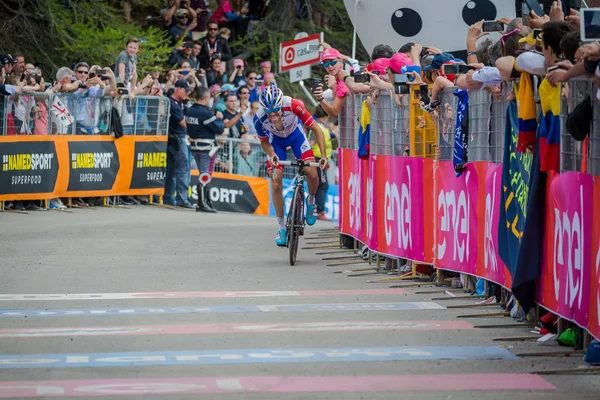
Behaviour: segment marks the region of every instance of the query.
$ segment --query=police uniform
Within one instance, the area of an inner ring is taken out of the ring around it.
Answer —
[[[213,154],[218,148],[215,142],[215,136],[224,132],[225,127],[222,119],[216,117],[210,108],[201,104],[195,103],[186,110],[187,133],[190,141],[190,149],[193,156],[199,169],[200,174],[211,173],[210,168],[210,161]],[[208,194],[209,188],[209,184],[205,185],[198,183],[198,211],[216,212],[212,206]]]

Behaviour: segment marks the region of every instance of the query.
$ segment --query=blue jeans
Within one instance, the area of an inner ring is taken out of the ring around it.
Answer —
[[[170,137],[167,148],[167,162],[165,182],[165,192],[163,202],[170,205],[179,205],[189,204],[188,195],[188,182],[189,166],[187,140],[185,136],[179,136],[177,137]],[[176,196],[173,195],[176,190]]]

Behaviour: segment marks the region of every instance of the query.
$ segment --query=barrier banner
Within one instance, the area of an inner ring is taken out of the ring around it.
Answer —
[[[544,307],[567,319],[585,327],[589,325],[590,293],[592,271],[586,269],[592,265],[592,218],[593,214],[592,199],[594,185],[592,176],[575,172],[566,172],[559,175],[552,171],[548,173],[546,223],[545,254],[541,272],[539,290],[537,301]]]
[[[436,191],[436,207],[435,211],[436,231],[436,266],[443,269],[475,275],[478,253],[478,238],[477,209],[478,191],[479,187],[477,171],[473,163],[466,164],[464,172],[457,178],[452,161],[441,161],[435,175]]]
[[[590,333],[600,340],[600,207],[597,206],[600,201],[600,178],[594,178],[593,199],[596,205],[593,209],[592,232],[592,249],[591,258],[592,266],[590,275],[591,277],[590,294],[589,329]]]
[[[163,189],[165,183],[167,142],[142,142],[136,141],[134,149],[135,161],[130,185],[130,189],[143,189],[150,188]]]
[[[341,233],[351,236],[360,241],[364,241],[364,201],[363,193],[364,187],[363,179],[366,180],[366,170],[368,160],[359,160],[356,150],[344,149],[339,148],[340,182],[340,204],[344,205],[340,214],[340,229]]]
[[[497,165],[489,162],[486,167],[486,171],[483,171],[483,182],[481,186],[485,188],[485,198],[479,202],[478,213],[478,220],[480,244],[478,247],[484,250],[480,252],[476,272],[477,276],[483,277],[507,288],[511,288],[512,282],[510,273],[503,262],[498,253],[498,238],[499,210],[501,206],[502,174],[502,165]],[[484,221],[483,225],[480,221]]]
[[[86,197],[120,195],[159,195],[163,193],[167,138],[163,136],[124,136],[118,139],[107,135],[90,136],[86,135],[53,135],[49,136],[8,136],[0,137],[0,158],[2,165],[0,172],[0,201],[49,199],[57,197]]]
[[[339,202],[338,185],[334,184],[328,183],[327,195],[326,196],[324,212],[326,217],[332,221],[339,222]],[[293,179],[282,178],[284,203],[284,215],[287,215],[290,209],[293,196],[294,184]],[[275,209],[271,201],[269,204],[269,216],[276,216]],[[308,195],[308,186],[305,180],[305,201]],[[269,193],[271,193],[271,182],[269,179]]]
[[[14,140],[8,142],[6,139],[17,139],[14,136],[0,141],[0,160],[2,164],[0,171],[0,200],[7,198],[19,199],[31,194],[37,195],[41,199],[52,199],[58,176],[59,164],[56,147],[54,141],[44,140],[26,141],[22,142]]]
[[[117,149],[114,141],[82,141],[80,142],[68,142],[69,160],[69,178],[67,192],[95,191],[102,191],[111,190],[114,186],[120,165]]]
[[[243,213],[269,216],[270,190],[269,182],[267,178],[252,177],[240,175],[214,172],[210,185],[209,194],[213,207],[219,211]],[[195,205],[198,201],[197,184],[193,184],[190,188],[190,203]],[[192,182],[198,182],[197,177],[200,175],[198,170],[191,170]]]
[[[363,192],[365,197],[364,228],[364,243],[371,249],[378,249],[378,215],[375,197],[377,168],[376,163],[379,156],[371,155],[368,159],[368,172],[365,180],[363,180],[364,184],[364,188]]]
[[[431,212],[433,208],[432,185],[428,185],[428,190],[425,189],[425,176],[433,177],[432,159],[376,155],[374,167],[376,171],[374,202],[381,216],[377,215],[377,236],[378,252],[392,256],[422,262],[433,263],[433,238],[426,238],[426,226],[431,224]],[[424,174],[427,166],[428,175]]]

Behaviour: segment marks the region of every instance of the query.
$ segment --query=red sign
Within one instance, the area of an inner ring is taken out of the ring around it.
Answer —
[[[308,50],[308,45],[318,45],[321,41],[321,34],[315,34],[304,38],[281,43],[280,48],[280,73],[296,68],[309,65],[320,63],[320,53],[315,50],[312,51]]]

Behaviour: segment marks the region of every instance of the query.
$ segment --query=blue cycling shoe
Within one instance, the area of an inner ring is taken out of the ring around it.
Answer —
[[[275,239],[276,246],[285,247],[287,243],[287,230],[285,229],[280,229],[276,238]]]
[[[310,226],[314,225],[317,219],[317,213],[316,204],[307,204],[306,219],[306,223]]]

